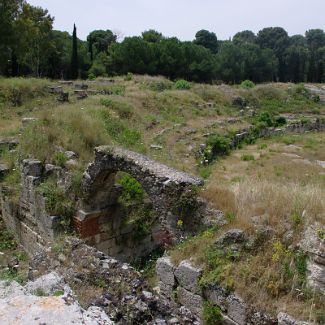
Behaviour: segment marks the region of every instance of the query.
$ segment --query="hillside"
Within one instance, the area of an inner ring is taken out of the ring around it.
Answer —
[[[185,259],[203,268],[202,289],[216,283],[237,293],[248,303],[273,316],[282,311],[298,319],[320,324],[325,322],[325,307],[324,296],[309,287],[307,279],[310,271],[307,266],[307,255],[301,251],[302,242],[312,227],[317,240],[324,241],[325,213],[325,129],[315,132],[312,127],[325,124],[324,86],[319,84],[272,83],[256,85],[246,82],[236,86],[191,83],[181,80],[174,82],[162,77],[139,76],[130,74],[124,77],[100,78],[91,81],[59,82],[42,79],[0,79],[0,165],[5,167],[0,174],[2,185],[11,188],[13,201],[18,200],[21,183],[19,166],[23,159],[30,158],[58,166],[71,173],[73,181],[72,193],[78,197],[81,184],[81,177],[88,164],[94,160],[94,148],[101,145],[119,146],[145,155],[168,166],[205,179],[205,186],[198,190],[198,195],[207,200],[211,207],[223,212],[226,223],[198,229],[195,236],[183,238],[180,243],[166,250],[175,264]],[[241,229],[247,238],[244,246],[215,249],[217,240],[231,229]],[[140,264],[148,266],[144,274],[153,287],[157,284],[150,263]],[[308,132],[290,132],[291,125],[297,125]],[[14,149],[7,147],[10,140],[17,144]],[[63,93],[69,93],[69,101],[65,101]],[[76,159],[67,156],[67,152],[73,152]]]

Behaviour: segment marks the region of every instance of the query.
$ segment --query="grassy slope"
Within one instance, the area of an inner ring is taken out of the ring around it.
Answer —
[[[45,80],[23,79],[0,80],[0,138],[17,137],[21,143],[14,157],[8,152],[2,153],[1,160],[13,164],[17,154],[20,158],[30,156],[49,162],[57,162],[59,147],[77,152],[79,159],[78,169],[82,170],[92,158],[94,146],[105,144],[116,144],[141,152],[170,166],[195,174],[204,175],[208,180],[203,194],[212,204],[228,213],[232,228],[239,227],[253,233],[250,217],[265,216],[267,225],[274,227],[275,237],[271,244],[263,246],[253,254],[244,254],[234,261],[226,257],[209,255],[209,246],[222,230],[210,230],[176,248],[171,254],[177,259],[191,256],[206,267],[206,278],[210,281],[220,281],[239,292],[249,301],[271,312],[286,309],[299,317],[308,318],[312,305],[316,300],[305,291],[303,298],[292,293],[283,282],[287,275],[282,272],[287,262],[292,265],[297,257],[294,252],[286,255],[280,250],[286,251],[284,240],[285,225],[294,230],[293,243],[298,243],[304,224],[316,220],[324,224],[324,212],[325,183],[323,168],[316,164],[316,160],[325,160],[325,134],[311,134],[299,136],[287,136],[257,141],[255,145],[246,146],[205,168],[199,167],[195,154],[198,146],[206,141],[205,134],[213,132],[223,133],[240,129],[249,125],[249,117],[240,115],[240,109],[232,105],[232,97],[239,96],[244,97],[249,107],[258,111],[267,111],[288,116],[324,116],[325,106],[314,102],[301,85],[275,84],[261,85],[251,89],[236,87],[193,84],[190,90],[175,90],[172,82],[160,77],[135,76],[129,82],[120,77],[109,83],[98,80],[89,83],[89,89],[111,91],[111,95],[92,95],[80,102],[75,99],[72,86],[64,86],[70,93],[70,102],[63,104],[56,101],[56,96],[48,94],[46,86],[56,83]],[[22,131],[20,125],[21,117],[36,117],[40,120]],[[293,280],[302,275],[294,268],[289,284],[305,290],[304,283]],[[19,179],[13,174],[6,181],[19,183]],[[150,149],[152,144],[162,145],[162,150]],[[284,254],[279,262],[272,256]],[[300,221],[303,210],[308,217]],[[220,269],[220,260],[228,267]],[[229,119],[237,119],[236,123],[227,123]],[[255,276],[250,270],[256,270]]]

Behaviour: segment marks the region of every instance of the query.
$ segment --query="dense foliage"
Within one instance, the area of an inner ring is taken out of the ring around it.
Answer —
[[[232,40],[219,41],[215,33],[203,29],[197,32],[193,41],[181,41],[174,37],[168,38],[154,30],[144,31],[141,36],[127,37],[121,42],[117,41],[118,37],[110,30],[97,30],[90,33],[85,41],[77,40],[75,30],[73,38],[67,32],[53,31],[53,18],[49,15],[47,10],[29,5],[25,0],[0,0],[0,74],[10,76],[24,75],[45,76],[52,78],[81,78],[134,73],[138,74],[163,75],[169,78],[208,82],[219,80],[229,83],[239,83],[245,80],[251,80],[255,82],[273,81],[292,82],[325,82],[325,32],[320,29],[307,30],[305,36],[299,35],[290,36],[282,27],[264,28],[255,35],[252,31],[243,31],[236,34]]]

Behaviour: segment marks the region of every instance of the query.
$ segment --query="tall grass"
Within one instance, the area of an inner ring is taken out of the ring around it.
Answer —
[[[47,86],[50,85],[50,81],[46,79],[27,78],[9,78],[11,79],[4,78],[0,78],[0,103],[5,104],[16,106],[21,106],[25,100],[34,98],[46,95],[48,92]]]

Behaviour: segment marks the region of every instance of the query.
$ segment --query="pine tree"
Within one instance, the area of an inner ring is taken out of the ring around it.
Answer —
[[[71,67],[71,79],[77,79],[78,77],[79,64],[78,63],[78,56],[77,37],[77,33],[75,24],[74,23],[73,36],[72,43],[73,41],[72,48]]]

